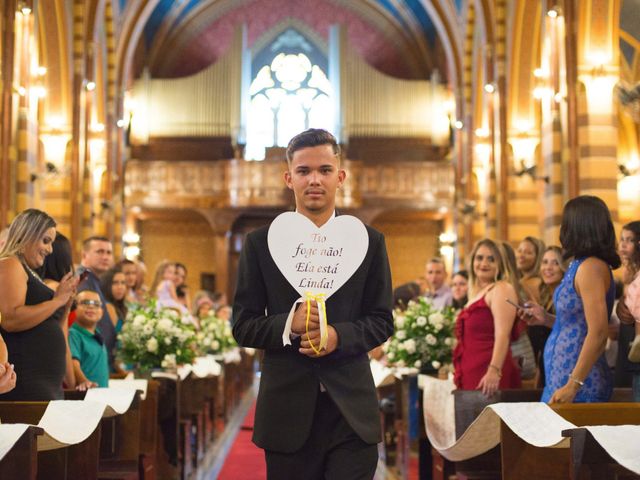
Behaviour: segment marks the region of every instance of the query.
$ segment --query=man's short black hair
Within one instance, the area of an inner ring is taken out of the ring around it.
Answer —
[[[290,141],[286,150],[286,157],[289,167],[291,166],[292,159],[295,152],[305,148],[326,145],[330,145],[332,148],[334,153],[339,159],[340,155],[340,148],[335,137],[329,132],[323,129],[318,129],[310,128],[295,136]]]

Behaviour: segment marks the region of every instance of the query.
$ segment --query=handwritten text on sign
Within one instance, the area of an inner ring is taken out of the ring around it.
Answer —
[[[302,295],[306,292],[323,293],[328,297],[337,290],[353,275],[364,259],[368,246],[368,235],[365,227],[357,218],[345,215],[333,218],[320,228],[301,214],[288,212],[278,216],[271,225],[268,235],[268,243],[270,252],[279,269],[293,287]]]

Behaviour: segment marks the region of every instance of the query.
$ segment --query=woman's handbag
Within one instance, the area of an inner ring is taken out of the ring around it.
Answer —
[[[521,369],[521,379],[526,380],[534,379],[536,372],[536,363],[531,342],[525,329],[522,330],[516,339],[511,341],[511,352],[514,359]]]

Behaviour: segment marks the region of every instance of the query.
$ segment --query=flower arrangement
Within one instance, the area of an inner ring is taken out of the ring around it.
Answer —
[[[212,313],[200,319],[200,330],[196,335],[199,348],[203,354],[221,354],[238,346],[237,345],[228,322],[217,317]]]
[[[405,311],[395,310],[394,314],[395,332],[384,348],[389,364],[399,367],[412,367],[420,369],[438,369],[451,362],[455,336],[454,331],[456,311],[448,306],[442,310],[436,309],[428,299],[421,297],[415,300],[409,301]]]
[[[169,308],[158,308],[155,301],[151,300],[146,304],[134,309],[130,309],[122,329],[118,336],[120,343],[117,356],[126,363],[133,364],[142,371],[154,368],[174,368],[178,365],[191,363],[196,355],[196,334],[191,318]]]

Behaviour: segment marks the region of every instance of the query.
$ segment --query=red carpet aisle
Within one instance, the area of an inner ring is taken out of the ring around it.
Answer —
[[[221,480],[262,480],[266,479],[266,469],[263,451],[254,445],[251,441],[252,436],[255,410],[255,402],[246,416],[225,461],[218,479]]]

